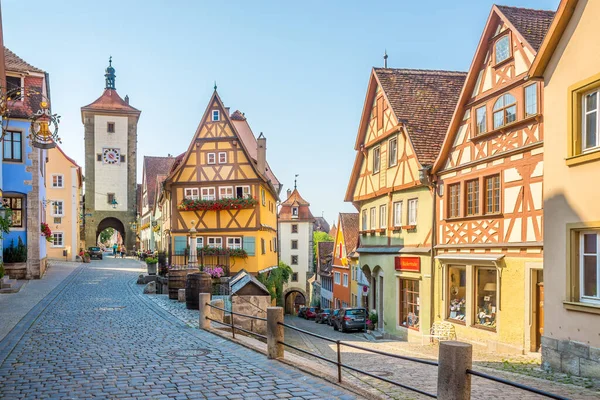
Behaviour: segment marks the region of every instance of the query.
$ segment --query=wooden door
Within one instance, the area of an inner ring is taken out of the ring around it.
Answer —
[[[536,308],[536,343],[539,349],[541,345],[541,338],[544,332],[544,286],[543,282],[539,282],[536,286],[536,297],[537,301]]]

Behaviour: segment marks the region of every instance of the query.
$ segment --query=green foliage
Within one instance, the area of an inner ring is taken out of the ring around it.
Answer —
[[[374,310],[372,310],[369,314],[369,319],[375,327],[377,327],[378,319],[378,315],[376,311]]]
[[[314,231],[313,234],[313,271],[316,271],[317,259],[317,253],[318,243],[321,242],[331,242],[335,240],[328,234],[329,233],[318,231]]]
[[[19,236],[16,248],[14,244],[14,238],[11,242],[10,246],[4,249],[3,254],[3,258],[4,262],[9,263],[14,263],[25,262],[27,259],[27,249],[22,240]]]
[[[3,234],[7,234],[10,232],[10,228],[12,225],[12,210],[5,208],[5,216],[4,218],[0,218],[0,240],[4,239],[3,238]]]
[[[104,244],[108,244],[110,240],[114,234],[115,231],[114,228],[108,227],[110,228],[107,228],[100,233],[100,243]]]
[[[201,252],[205,255],[224,255],[228,254],[231,257],[248,258],[247,252],[243,249],[234,249],[215,247],[204,246],[203,248],[197,247],[197,253],[200,254]]]
[[[146,263],[149,264],[157,264],[158,262],[158,258],[151,257],[147,257],[145,260]]]
[[[279,263],[279,267],[270,271],[263,273],[257,275],[257,279],[267,287],[271,296],[271,299],[276,299],[277,306],[283,306],[283,285],[288,282],[293,271],[290,266],[280,261]]]
[[[2,278],[5,274],[4,264],[1,260],[0,262],[0,278]]]

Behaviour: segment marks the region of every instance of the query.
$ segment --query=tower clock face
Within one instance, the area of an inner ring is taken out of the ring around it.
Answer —
[[[120,150],[116,148],[104,148],[102,153],[103,161],[106,164],[115,164],[119,163],[120,159]]]

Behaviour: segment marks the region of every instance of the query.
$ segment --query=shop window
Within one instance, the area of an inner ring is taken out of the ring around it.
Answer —
[[[497,274],[495,269],[483,268],[476,268],[476,281],[475,285],[476,291],[475,295],[476,301],[476,308],[474,325],[478,327],[482,327],[496,330],[497,286]]]
[[[400,302],[399,307],[400,313],[399,320],[402,326],[410,329],[419,330],[420,321],[419,316],[420,303],[419,294],[419,281],[413,280],[399,279],[400,291]]]
[[[465,322],[466,312],[466,267],[462,266],[452,266],[448,268],[448,291],[447,289],[448,297],[448,310],[447,319],[454,320],[463,323]]]

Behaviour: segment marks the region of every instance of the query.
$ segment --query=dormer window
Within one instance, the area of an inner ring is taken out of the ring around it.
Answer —
[[[18,91],[22,92],[23,88],[23,81],[21,77],[13,76],[6,76],[6,83],[7,91],[13,91],[14,89],[14,92],[11,97],[15,100],[22,100],[23,98],[22,94],[21,92],[18,96],[16,93]]]
[[[495,63],[497,64],[502,62],[510,57],[510,42],[509,35],[505,35],[497,40],[495,44]]]
[[[212,121],[220,121],[220,111],[218,110],[213,110],[212,113]]]
[[[513,122],[516,120],[516,101],[515,97],[508,93],[506,93],[499,98],[494,105],[493,110],[494,129],[496,129]]]
[[[298,215],[298,207],[292,207],[292,217],[296,217],[297,219]]]

